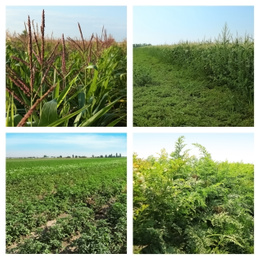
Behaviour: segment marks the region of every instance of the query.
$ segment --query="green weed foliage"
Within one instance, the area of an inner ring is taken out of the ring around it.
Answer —
[[[143,67],[142,66],[138,67],[136,66],[134,70],[134,77],[135,81],[134,82],[134,86],[137,86],[142,87],[152,83],[152,78],[151,74],[148,69],[146,69]]]
[[[238,38],[233,39],[228,30],[226,25],[218,40],[214,41],[189,43],[191,42],[183,42],[175,45],[153,46],[149,46],[134,48],[134,126],[253,126],[254,122],[254,40],[247,36],[244,39]]]
[[[171,47],[162,49],[162,56],[164,60],[177,65],[183,68],[192,69],[194,74],[204,75],[217,86],[221,86],[224,85],[233,91],[238,92],[250,105],[254,100],[254,43],[248,39],[243,42],[239,42],[239,40],[233,43],[225,43],[221,42],[213,43],[200,43],[196,44],[184,43]]]
[[[7,36],[6,45],[6,126],[72,126],[76,127],[91,126],[126,126],[126,43],[116,43],[112,36],[108,36],[103,27],[101,36],[93,35],[87,41],[83,36],[80,24],[78,24],[81,40],[74,40],[69,37],[65,39],[63,34],[60,40],[48,39],[44,36],[45,21],[45,14],[43,10],[40,34],[29,17],[23,34],[16,36]]]
[[[9,255],[13,253],[30,254],[57,253],[82,254],[113,253],[117,254],[126,253],[126,158],[112,158],[78,159],[7,159],[6,164],[6,251]]]
[[[184,137],[180,137],[176,142],[175,151],[169,156],[163,148],[159,158],[151,156],[146,159],[141,159],[135,154],[133,159],[134,174],[134,247],[135,253],[188,254],[254,254],[254,168],[252,164],[222,162],[213,161],[210,155],[204,147],[198,144],[193,144],[201,151],[201,156],[197,158],[189,155],[185,149]]]

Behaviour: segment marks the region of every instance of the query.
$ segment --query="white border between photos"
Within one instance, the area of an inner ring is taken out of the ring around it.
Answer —
[[[255,73],[255,126],[251,128],[241,127],[243,128],[194,127],[180,128],[182,127],[170,128],[150,128],[152,127],[145,128],[141,127],[137,128],[132,128],[133,119],[132,98],[133,100],[132,85],[132,77],[133,53],[132,49],[133,37],[133,7],[138,6],[155,5],[160,6],[164,5],[181,6],[200,6],[205,5],[210,6],[235,5],[249,5],[254,6],[255,16],[254,28],[255,48],[255,71],[257,72],[259,68],[259,36],[260,30],[257,28],[260,23],[260,0],[254,0],[179,0],[98,0],[92,1],[88,0],[60,1],[56,2],[48,0],[44,1],[10,1],[1,1],[0,18],[1,25],[0,28],[0,47],[1,51],[0,58],[0,86],[0,138],[1,142],[0,159],[0,207],[0,255],[1,259],[16,259],[17,257],[25,259],[34,259],[35,255],[9,255],[5,254],[5,152],[5,137],[6,133],[17,133],[24,132],[28,133],[41,132],[48,132],[57,133],[61,132],[110,133],[127,133],[127,189],[128,187],[127,201],[128,207],[127,218],[127,255],[77,255],[76,257],[82,259],[87,257],[93,259],[100,257],[105,257],[108,259],[123,258],[132,259],[157,259],[158,255],[133,255],[132,251],[133,247],[132,242],[133,238],[132,231],[132,227],[133,223],[132,218],[132,194],[132,168],[133,134],[136,133],[204,133],[253,133],[255,142],[255,247],[255,253],[251,255],[163,255],[162,258],[189,259],[217,259],[221,258],[228,259],[260,259],[260,228],[259,230],[260,220],[259,204],[260,184],[260,159],[258,159],[260,154],[260,144],[259,105],[256,101],[260,98],[258,89],[259,81],[259,74]],[[95,6],[100,5],[127,6],[127,68],[128,72],[127,83],[127,128],[31,128],[5,128],[5,108],[5,68],[5,7],[10,5],[22,6],[36,5],[43,6],[54,5],[58,6],[71,5],[90,5]],[[70,258],[72,255],[47,255],[51,258]],[[46,255],[37,255],[42,260]]]

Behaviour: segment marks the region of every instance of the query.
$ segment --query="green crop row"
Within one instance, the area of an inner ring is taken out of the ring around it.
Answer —
[[[188,151],[182,150],[185,146],[183,136],[176,141],[175,151],[169,155],[162,149],[159,159],[151,156],[145,160],[138,158],[135,153],[134,158],[134,248],[136,253],[219,254],[254,254],[254,166],[250,164],[222,162],[213,161],[210,155],[204,147],[198,144],[193,144],[202,152],[200,157],[189,156]]]
[[[9,159],[6,164],[6,253],[126,253],[126,158],[100,158],[98,159]]]

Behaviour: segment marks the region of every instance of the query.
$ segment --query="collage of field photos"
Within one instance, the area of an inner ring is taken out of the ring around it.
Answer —
[[[255,63],[254,53],[256,1],[251,4],[203,5],[189,1],[182,6],[176,1],[150,1],[124,1],[114,4],[102,0],[94,4],[88,1],[77,5],[56,5],[45,3],[38,5],[4,4],[3,9],[5,14],[3,62],[5,62],[5,101],[3,105],[3,137],[5,141],[3,160],[4,197],[3,201],[4,255],[29,254],[106,254],[111,260],[114,254],[123,254],[128,258],[135,258],[137,254],[184,255],[188,257],[204,254],[224,255],[258,254],[255,245],[255,213],[257,185],[254,173],[257,132],[257,113],[254,90],[255,81],[254,72]]]

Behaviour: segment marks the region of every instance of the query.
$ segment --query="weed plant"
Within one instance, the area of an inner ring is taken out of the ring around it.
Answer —
[[[199,144],[193,144],[202,152],[200,157],[189,156],[188,150],[184,150],[184,137],[180,137],[176,142],[175,151],[168,155],[163,148],[158,159],[152,156],[142,160],[135,154],[133,159],[134,175],[134,247],[135,253],[167,254],[171,253],[178,254],[254,254],[254,168],[252,164],[222,162],[213,161],[209,152]]]
[[[233,39],[228,29],[227,25],[225,25],[221,34],[216,41],[200,42],[191,43],[185,42],[168,46],[153,46],[134,48],[134,126],[252,126],[254,119],[254,40],[247,36],[243,39],[238,37]],[[199,120],[191,115],[194,112]],[[144,89],[137,89],[144,86],[149,87]],[[146,99],[151,100],[148,103]]]

